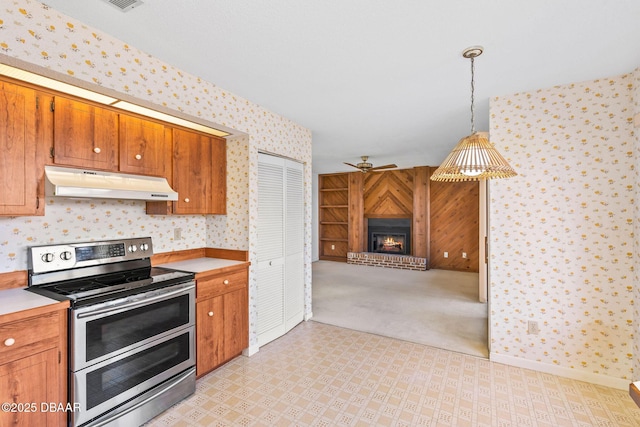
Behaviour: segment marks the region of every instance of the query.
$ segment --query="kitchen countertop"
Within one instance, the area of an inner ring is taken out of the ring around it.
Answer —
[[[59,303],[59,301],[36,294],[25,290],[27,288],[13,288],[0,291],[0,316],[17,312]]]
[[[0,290],[0,316],[15,313],[26,310],[43,307],[50,305],[61,304],[59,301],[26,291],[26,287],[20,287]],[[202,257],[181,261],[166,263],[157,266],[198,273],[249,263],[245,261],[241,261],[215,258]]]
[[[163,267],[197,273],[243,264],[248,264],[244,261],[240,261],[224,259],[202,257],[204,258],[198,258],[181,261],[167,263],[158,265],[158,267]]]

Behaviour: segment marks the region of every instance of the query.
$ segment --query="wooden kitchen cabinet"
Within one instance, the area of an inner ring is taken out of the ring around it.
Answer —
[[[23,215],[44,215],[44,183],[43,179],[44,167],[44,148],[50,145],[52,135],[51,118],[48,107],[51,96],[33,89],[6,82],[0,80],[0,215],[18,216]]]
[[[248,346],[248,267],[245,263],[239,266],[227,267],[221,269],[196,274],[196,375],[200,377],[237,356]]]
[[[177,202],[153,202],[147,203],[147,214],[226,214],[226,141],[222,138],[191,131],[174,128],[172,132],[173,160],[173,173],[172,188],[180,194]]]
[[[172,158],[170,134],[165,137],[165,128],[163,124],[123,114],[119,114],[119,168],[121,172],[153,176],[165,177],[171,183],[171,164]],[[170,132],[169,127],[166,132]]]
[[[119,120],[117,112],[94,105],[87,102],[81,102],[59,96],[55,96],[52,106],[54,114],[54,139],[52,155],[54,164],[91,169],[97,169],[111,171],[118,171],[119,151]]]
[[[61,309],[42,313],[42,309],[36,309],[0,316],[0,401],[9,405],[0,412],[0,426],[57,426],[66,425],[67,412],[51,410],[51,404],[65,406],[67,402],[67,357],[66,353],[67,331],[67,304],[60,304]]]

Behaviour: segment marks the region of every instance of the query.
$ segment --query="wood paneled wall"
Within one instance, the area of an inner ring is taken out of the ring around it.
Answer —
[[[412,247],[411,254],[418,257],[428,258],[429,252],[429,184],[430,168],[425,166],[411,169],[395,170],[362,174],[355,171],[356,176],[350,182],[350,194],[361,199],[350,201],[350,205],[358,207],[359,211],[352,216],[359,215],[359,219],[355,218],[349,225],[358,227],[360,231],[352,230],[353,235],[360,239],[356,242],[352,242],[350,236],[350,246],[354,243],[353,248],[361,248],[351,252],[361,252],[366,250],[367,223],[365,218],[410,218],[412,222]],[[361,186],[360,192],[353,189]]]
[[[443,183],[430,181],[430,177],[436,167],[423,166],[407,169],[368,173],[355,172],[335,175],[340,175],[348,184],[348,241],[344,248],[351,252],[366,252],[367,218],[412,218],[412,256],[427,258],[427,268],[443,269],[475,272],[479,272],[479,186],[477,182],[455,183]],[[447,259],[443,257],[445,250],[449,255]],[[467,258],[462,257],[463,252],[467,254]]]
[[[479,182],[466,182],[452,183],[430,181],[430,188],[430,268],[475,272],[479,272]],[[448,258],[444,258],[444,252],[448,252]],[[467,258],[462,257],[463,252],[467,254]],[[431,168],[433,172],[437,168]]]
[[[381,172],[372,172],[364,174],[364,216],[368,218],[387,217],[408,218],[412,217],[413,207],[413,169],[404,169]]]
[[[412,255],[416,257],[427,258],[427,268],[430,268],[429,260],[430,230],[430,185],[431,167],[414,167],[414,185],[412,235]]]
[[[361,172],[353,172],[349,174],[349,225],[348,252],[364,252],[366,243],[365,232],[366,226],[364,220],[364,174]]]

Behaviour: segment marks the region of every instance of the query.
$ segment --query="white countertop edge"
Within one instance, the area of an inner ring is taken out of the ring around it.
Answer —
[[[26,290],[26,286],[19,288],[13,288],[0,291],[0,315],[4,315],[49,305],[59,303],[59,301],[30,292]]]
[[[201,257],[203,258],[197,258],[181,261],[167,263],[158,265],[158,267],[163,267],[198,273],[246,263],[245,261],[240,261],[216,258]]]

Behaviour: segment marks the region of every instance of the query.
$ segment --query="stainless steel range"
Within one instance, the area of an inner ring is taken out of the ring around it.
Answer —
[[[29,291],[60,300],[70,300],[69,329],[69,401],[80,405],[80,412],[70,413],[69,426],[125,426],[140,425],[195,391],[195,274],[151,266],[150,257],[153,253],[151,238],[140,238],[29,247]]]

